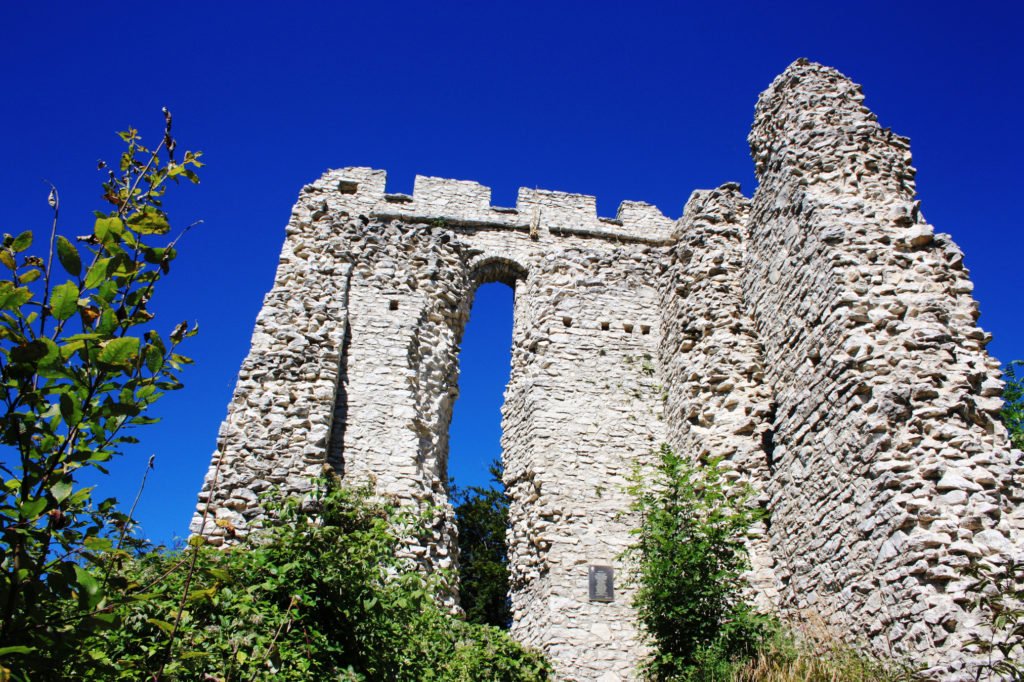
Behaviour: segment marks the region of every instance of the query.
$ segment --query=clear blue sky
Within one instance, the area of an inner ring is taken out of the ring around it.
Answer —
[[[621,199],[648,200],[676,218],[692,190],[738,179],[750,195],[755,187],[746,141],[756,97],[790,62],[801,55],[836,67],[864,85],[868,103],[884,125],[912,138],[924,215],[963,247],[976,284],[984,328],[996,336],[990,348],[1001,361],[1024,357],[1020,308],[1022,236],[1020,224],[1024,52],[1020,46],[1024,15],[1019,2],[716,3],[580,2],[303,2],[87,3],[7,0],[0,5],[0,231],[46,230],[46,177],[62,190],[64,229],[71,234],[89,230],[91,210],[101,207],[95,161],[120,152],[114,131],[133,124],[155,140],[161,124],[160,106],[172,109],[181,145],[205,152],[203,183],[174,193],[169,210],[176,225],[206,221],[184,244],[173,275],[152,306],[168,329],[181,318],[199,319],[202,331],[189,348],[198,363],[185,374],[186,389],[160,404],[161,424],[139,433],[144,442],[115,464],[100,489],[129,503],[150,452],[158,463],[138,512],[148,536],[162,541],[184,532],[264,293],[269,289],[289,212],[300,187],[331,167],[365,165],[388,169],[391,191],[410,192],[415,173],[476,180],[492,187],[496,205],[512,204],[519,185],[596,194],[601,215],[612,215]],[[462,482],[471,482],[459,469],[475,455],[482,465],[496,454],[497,412],[507,353],[508,296],[503,304],[476,308],[466,340],[497,338],[480,358],[466,359],[464,394],[492,387],[477,417],[464,400],[457,408],[453,470]]]

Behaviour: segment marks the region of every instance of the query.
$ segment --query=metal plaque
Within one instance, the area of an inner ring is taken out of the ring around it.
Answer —
[[[613,567],[601,565],[591,565],[589,568],[589,600],[592,602],[614,602],[614,572]]]

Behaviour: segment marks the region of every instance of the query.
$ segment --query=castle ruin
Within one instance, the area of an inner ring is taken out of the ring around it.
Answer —
[[[563,679],[608,681],[632,679],[643,649],[620,556],[631,540],[627,476],[664,442],[690,457],[723,456],[733,477],[753,484],[770,517],[752,547],[752,582],[761,600],[791,619],[817,619],[839,635],[884,653],[926,662],[936,678],[966,678],[971,665],[962,645],[977,626],[963,570],[975,556],[999,565],[1021,548],[1022,514],[1018,459],[997,416],[1002,404],[999,363],[988,355],[961,250],[924,220],[917,202],[908,140],[879,125],[856,84],[832,69],[799,59],[759,97],[750,141],[759,186],[750,200],[733,184],[694,193],[677,221],[647,203],[623,202],[614,218],[597,217],[594,197],[521,188],[515,208],[491,207],[489,188],[470,182],[417,176],[413,195],[388,194],[385,171],[359,168],[334,169],[303,189],[291,216],[273,288],[265,298],[191,528],[218,544],[232,541],[262,518],[261,493],[302,494],[327,463],[347,477],[374,480],[379,493],[444,510],[427,546],[410,548],[426,566],[449,567],[454,563],[454,525],[447,497],[448,429],[457,388],[459,342],[478,285],[504,281],[515,290],[512,366],[503,409],[503,463],[511,506],[510,557],[515,638],[545,651]],[[612,599],[593,599],[592,573],[614,580]]]

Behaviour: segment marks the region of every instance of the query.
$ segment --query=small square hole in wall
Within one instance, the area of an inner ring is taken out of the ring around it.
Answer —
[[[358,189],[358,182],[342,180],[338,184],[338,192],[342,194],[355,194]]]
[[[570,317],[563,317],[562,319],[564,327],[571,327],[572,323],[572,318]]]
[[[397,300],[391,300],[389,303],[389,310],[393,311],[398,310],[399,306],[399,301]]]
[[[634,325],[630,323],[624,323],[623,326],[624,331],[628,334],[631,334],[633,331]]]
[[[610,328],[610,323],[608,322],[601,322],[600,325],[600,329],[603,331],[608,331]]]
[[[649,334],[651,329],[650,325],[641,325],[640,329],[642,335],[647,335]]]

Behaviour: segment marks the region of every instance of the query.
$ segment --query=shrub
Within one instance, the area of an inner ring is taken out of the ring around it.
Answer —
[[[1024,368],[1024,361],[1018,360],[1007,364],[1004,370],[1004,376],[1006,383],[1003,396],[1005,402],[1001,417],[1009,432],[1013,447],[1024,450],[1024,376],[1018,376],[1019,369]]]
[[[769,636],[773,619],[754,611],[743,599],[743,574],[748,568],[745,542],[752,525],[761,517],[761,510],[751,505],[749,488],[728,485],[716,459],[701,465],[688,462],[663,444],[652,476],[637,476],[630,490],[634,497],[633,509],[640,517],[637,540],[628,553],[633,563],[638,590],[635,602],[640,623],[652,641],[654,652],[644,664],[644,673],[652,679],[727,679],[734,663],[752,657]]]
[[[500,630],[459,621],[436,604],[437,583],[395,556],[402,538],[414,532],[418,520],[372,498],[368,488],[351,488],[327,477],[310,500],[287,502],[259,538],[229,551],[200,547],[188,597],[173,642],[168,641],[190,573],[181,569],[192,550],[145,554],[117,565],[110,583],[126,597],[114,608],[116,627],[94,631],[74,658],[56,663],[61,679],[102,680],[151,679],[163,668],[163,678],[178,680],[301,680],[316,679],[387,680],[546,680],[549,669],[542,657],[521,647]]]
[[[968,650],[974,654],[981,654],[984,660],[976,672],[976,679],[1024,680],[1024,565],[1009,558],[1004,565],[995,567],[980,561],[973,562],[968,572],[976,580],[971,590],[976,607],[982,616],[981,629],[968,643]]]

